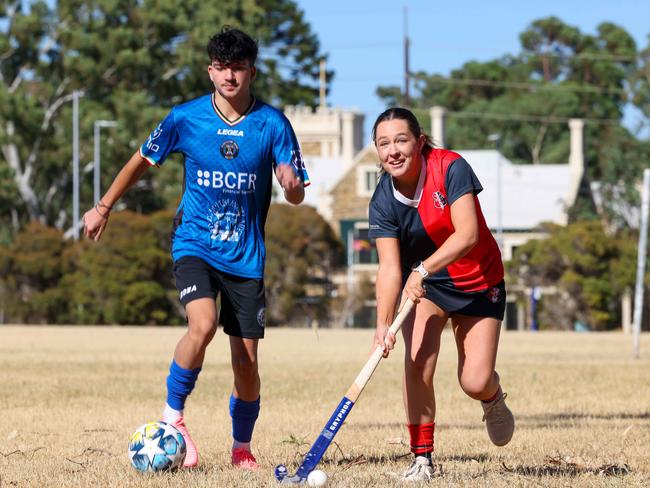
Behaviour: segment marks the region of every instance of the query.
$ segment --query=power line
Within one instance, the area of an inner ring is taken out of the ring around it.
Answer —
[[[576,53],[558,52],[537,53],[520,46],[521,52],[517,54],[507,53],[501,56],[510,56],[514,58],[522,56],[534,58],[535,57],[541,58],[546,57],[565,59],[605,60],[626,62],[624,61],[635,61],[643,58],[640,53],[633,54],[580,52]],[[495,52],[494,46],[490,46],[483,44],[481,46],[469,45],[464,45],[457,43],[419,43],[415,42],[414,46],[424,49],[428,52],[433,49],[436,50],[444,49],[445,51],[456,50],[470,50],[473,52],[479,51],[488,52]],[[567,44],[566,48],[571,49]]]
[[[527,58],[555,58],[569,60],[611,61],[618,62],[634,62],[643,59],[643,56],[639,53],[632,55],[627,54],[591,53],[587,52],[575,53],[564,53],[556,52],[536,53],[528,50],[524,50],[518,54],[506,53],[496,57],[498,58],[508,56],[516,59],[520,57]],[[350,43],[345,43],[325,45],[321,44],[320,47],[323,51],[350,50],[370,50],[401,49],[400,45],[394,42],[377,41]],[[411,40],[411,47],[418,51],[425,50],[428,54],[433,50],[460,50],[458,44],[433,43],[425,43],[419,44]],[[466,46],[474,52],[479,51],[492,52],[493,50],[484,45],[482,47]],[[266,50],[277,49],[276,43],[260,45],[260,50]],[[280,47],[284,49],[300,49],[302,45],[281,44]]]
[[[422,76],[417,74],[411,73],[411,78],[433,84],[463,85],[468,86],[499,87],[534,91],[545,90],[563,92],[573,92],[603,94],[617,94],[622,95],[627,99],[630,95],[624,88],[595,86],[576,86],[556,85],[548,83],[529,83],[485,80],[471,79],[456,79],[434,78],[426,79]],[[388,83],[398,83],[394,77],[389,77],[381,75],[366,77],[336,77],[334,82],[339,83],[356,83],[372,81],[384,81]]]
[[[577,60],[612,61],[618,61],[622,62],[627,61],[635,61],[641,58],[638,54],[632,55],[597,53],[587,53],[589,52],[572,54],[556,53],[535,53],[528,51],[524,51],[520,54],[526,57],[535,57],[539,58],[548,57],[572,60]]]
[[[594,86],[575,87],[559,85],[555,85],[547,83],[530,83],[501,81],[483,80],[476,79],[434,78],[425,79],[425,78],[414,73],[413,77],[430,83],[449,84],[456,84],[474,86],[499,87],[532,90],[546,90],[575,92],[617,94],[622,94],[627,96],[627,91],[622,88]]]
[[[459,118],[477,118],[501,120],[513,120],[529,122],[559,123],[566,124],[571,119],[563,117],[528,115],[491,113],[460,111],[446,111],[446,115]],[[606,125],[618,125],[622,122],[618,119],[604,118],[580,118],[586,123]]]

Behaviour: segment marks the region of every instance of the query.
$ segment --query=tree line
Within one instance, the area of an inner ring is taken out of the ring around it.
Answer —
[[[18,233],[11,246],[0,246],[0,305],[1,323],[82,324],[146,324],[163,325],[184,323],[184,314],[173,280],[170,252],[170,235],[173,212],[164,210],[146,214],[123,210],[112,215],[101,243],[85,240],[76,241],[63,238],[61,230],[33,221]],[[342,261],[342,245],[329,226],[312,207],[272,203],[266,228],[269,245],[265,280],[267,291],[267,321],[269,325],[295,323],[303,325],[317,319],[322,323],[330,321],[332,293],[329,271],[340,266]]]

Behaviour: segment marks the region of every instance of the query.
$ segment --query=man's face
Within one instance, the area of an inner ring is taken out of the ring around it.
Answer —
[[[227,99],[235,99],[241,96],[248,97],[250,93],[250,84],[255,79],[256,69],[248,60],[243,60],[228,64],[224,64],[218,61],[214,61],[209,65],[208,70],[209,76],[217,91],[221,96]]]

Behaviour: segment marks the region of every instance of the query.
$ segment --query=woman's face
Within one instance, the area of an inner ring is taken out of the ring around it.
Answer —
[[[417,138],[411,131],[406,120],[400,119],[384,120],[376,127],[375,142],[381,164],[384,170],[394,178],[398,180],[403,179],[410,180],[418,177],[421,165],[421,153],[425,139],[424,134]]]

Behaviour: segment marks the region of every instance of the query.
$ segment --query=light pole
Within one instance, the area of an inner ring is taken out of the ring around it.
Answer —
[[[639,230],[639,234],[637,260],[636,281],[634,300],[633,329],[633,356],[636,360],[640,358],[640,334],[643,311],[645,266],[647,250],[648,216],[650,204],[650,169],[645,169],[643,173],[643,182],[641,212]]]
[[[100,180],[100,162],[101,158],[100,145],[101,140],[100,137],[100,129],[102,128],[117,127],[117,121],[107,120],[95,120],[94,125],[94,176],[93,174],[94,182],[94,202],[97,203],[101,197]]]
[[[497,199],[497,206],[496,210],[497,216],[496,230],[497,238],[497,243],[502,253],[504,252],[503,245],[503,236],[502,213],[502,159],[500,150],[501,144],[501,133],[495,133],[488,136],[488,141],[495,142],[497,153],[496,187]]]
[[[79,99],[82,95],[81,91],[75,90],[72,95],[73,107],[73,236],[75,240],[79,240],[80,233],[79,220]]]

